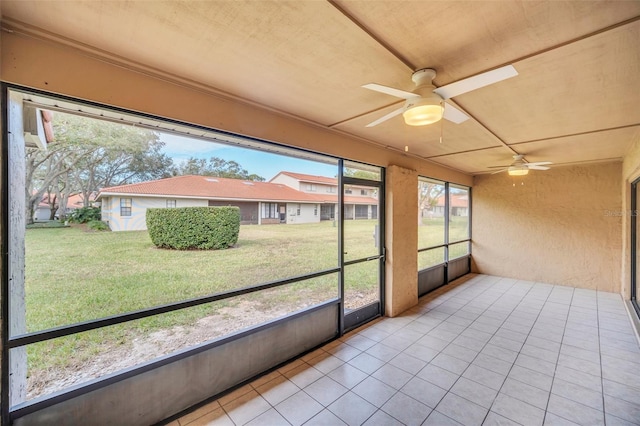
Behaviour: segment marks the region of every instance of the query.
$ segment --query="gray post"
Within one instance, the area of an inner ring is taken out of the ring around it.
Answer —
[[[25,146],[23,128],[23,108],[22,95],[15,92],[10,92],[8,107],[9,122],[8,127],[9,132],[8,147],[9,221],[9,336],[14,336],[26,333],[25,284],[25,229],[26,225],[25,214],[26,209],[25,190],[26,171]],[[10,407],[26,400],[27,387],[27,362],[26,347],[11,349],[9,358],[10,394]]]

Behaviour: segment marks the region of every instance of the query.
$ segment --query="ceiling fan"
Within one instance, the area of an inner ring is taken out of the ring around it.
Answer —
[[[433,69],[427,68],[415,71],[412,75],[412,79],[416,86],[414,91],[410,92],[373,83],[367,84],[361,87],[407,100],[403,106],[366,125],[366,127],[373,127],[402,113],[406,124],[414,126],[420,126],[434,123],[444,118],[457,124],[464,122],[470,117],[444,100],[481,88],[518,75],[517,71],[511,64],[494,70],[483,73],[437,88],[432,84],[437,72]]]
[[[554,163],[547,161],[542,162],[526,163],[524,160],[524,155],[513,155],[514,161],[511,165],[507,166],[492,166],[488,168],[499,168],[499,170],[493,172],[492,174],[496,174],[507,170],[510,176],[520,176],[527,175],[530,170],[547,170],[550,168],[546,166]]]

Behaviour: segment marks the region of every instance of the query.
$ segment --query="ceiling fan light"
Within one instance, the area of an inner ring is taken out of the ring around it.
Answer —
[[[526,166],[512,166],[508,168],[508,174],[511,176],[523,176],[528,174],[529,170]]]
[[[416,126],[421,126],[434,123],[442,119],[444,109],[440,100],[426,98],[422,98],[414,104],[415,100],[411,99],[407,101],[408,108],[403,113],[404,120],[407,125]]]

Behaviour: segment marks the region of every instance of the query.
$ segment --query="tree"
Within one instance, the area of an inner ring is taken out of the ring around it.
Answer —
[[[428,182],[420,180],[418,188],[418,222],[419,226],[423,225],[422,216],[424,210],[432,210],[437,204],[438,200],[444,192],[445,188],[443,184]]]
[[[53,120],[55,140],[44,150],[28,147],[26,155],[26,187],[28,223],[32,223],[34,211],[45,193],[49,194],[47,198],[54,213],[57,207],[62,220],[66,214],[65,209],[69,196],[76,193],[82,193],[85,207],[89,205],[92,194],[104,187],[120,185],[170,176],[173,165],[172,159],[161,152],[164,143],[160,141],[157,133],[147,129],[62,113],[57,113]]]
[[[37,148],[26,148],[26,177],[25,192],[27,225],[33,223],[33,216],[38,204],[42,200],[44,193],[60,193],[61,177],[68,176],[70,171],[80,159],[79,152],[72,156],[68,151],[68,147],[56,144],[50,144],[47,150],[41,150]]]
[[[350,177],[364,179],[369,180],[380,181],[380,176],[378,172],[366,171],[357,169],[345,168],[342,174],[346,177]]]
[[[218,177],[224,178],[239,179],[251,181],[265,181],[265,178],[256,174],[251,174],[238,163],[232,160],[227,160],[217,157],[212,157],[208,160],[200,158],[190,157],[187,161],[181,164],[175,165],[173,174],[177,176],[186,175],[194,175]]]

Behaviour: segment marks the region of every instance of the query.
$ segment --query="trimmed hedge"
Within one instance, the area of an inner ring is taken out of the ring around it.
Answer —
[[[68,217],[69,221],[82,224],[87,223],[91,221],[101,221],[101,208],[97,207],[83,207],[73,211]]]
[[[146,210],[146,222],[149,234],[154,245],[160,248],[165,248],[181,250],[196,249],[225,249],[237,244],[240,226],[240,209],[236,207],[186,207],[184,208],[151,208]]]

